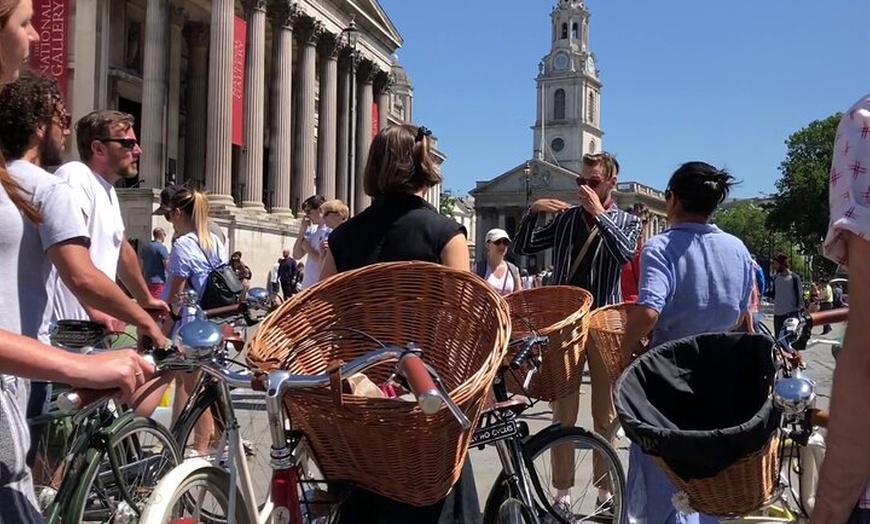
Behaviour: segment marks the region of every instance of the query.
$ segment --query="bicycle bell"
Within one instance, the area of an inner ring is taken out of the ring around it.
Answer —
[[[216,324],[208,321],[196,319],[192,321],[181,328],[176,338],[176,345],[181,353],[186,357],[198,360],[206,360],[211,358],[216,352],[222,348],[223,342],[223,335],[220,327]]]
[[[815,397],[815,385],[813,381],[803,376],[799,371],[795,371],[794,375],[790,377],[781,379],[776,382],[774,386],[773,397],[774,404],[783,411],[786,415],[796,415],[802,413],[814,405]]]
[[[245,298],[245,302],[250,316],[255,319],[260,319],[266,316],[270,308],[271,298],[269,292],[265,289],[261,287],[253,287],[248,290]]]

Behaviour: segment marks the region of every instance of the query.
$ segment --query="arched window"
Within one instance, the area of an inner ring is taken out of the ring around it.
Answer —
[[[553,104],[554,108],[553,115],[554,120],[565,120],[566,107],[565,92],[563,89],[557,89],[553,96]]]
[[[579,37],[578,25],[575,21],[572,25],[572,39],[576,40],[580,38]]]
[[[587,122],[591,124],[595,124],[595,113],[596,115],[595,106],[595,95],[593,91],[588,94],[587,107]]]
[[[568,37],[568,27],[567,23],[562,23],[561,30],[561,38],[563,39],[567,39]]]
[[[596,151],[596,145],[594,140],[590,140],[588,148],[588,153],[591,154],[595,153]]]

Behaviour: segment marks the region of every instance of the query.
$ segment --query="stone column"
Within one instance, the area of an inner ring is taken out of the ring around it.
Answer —
[[[359,213],[369,205],[371,200],[364,190],[364,171],[367,160],[369,147],[372,139],[372,114],[373,92],[373,76],[377,71],[373,62],[365,59],[360,62],[358,73],[357,121],[356,148],[356,169],[354,187],[354,212]]]
[[[72,116],[74,122],[95,109],[95,81],[97,69],[97,34],[95,28],[98,21],[99,0],[78,0],[76,4],[75,19],[75,30],[73,38],[74,55],[72,57],[74,66],[72,82],[69,84],[72,88]],[[75,144],[75,136],[71,136],[71,143]]]
[[[293,178],[291,196],[294,210],[298,216],[302,216],[302,202],[309,197],[314,195],[317,152],[315,138],[315,116],[317,43],[323,26],[311,17],[301,17],[293,29],[297,39],[299,53],[297,58],[298,70],[301,75],[297,97],[298,119],[295,126],[296,164],[297,169]]]
[[[391,79],[391,75],[384,71],[378,71],[374,79],[374,87],[378,108],[378,131],[384,129],[389,123],[388,119],[390,98]]]
[[[292,0],[270,0],[269,13],[272,23],[274,39],[273,43],[272,102],[270,144],[270,164],[269,183],[272,194],[272,212],[278,214],[291,214],[290,196],[291,188],[292,156],[291,152],[292,140],[291,132],[292,106],[293,25],[299,16],[298,6]]]
[[[506,218],[503,207],[499,207],[497,212],[498,214],[498,224],[497,228],[504,229],[506,224]]]
[[[188,22],[185,27],[185,34],[188,45],[188,61],[186,79],[186,98],[184,181],[197,188],[204,186],[205,180],[206,131],[207,125],[207,100],[203,94],[208,88],[208,37],[209,29],[207,25],[201,22]]]
[[[234,0],[212,0],[208,84],[208,123],[206,131],[207,148],[206,153],[206,187],[209,192],[209,200],[215,205],[222,207],[235,205],[232,196],[232,93],[234,6]]]
[[[169,0],[153,0],[147,3],[144,33],[142,121],[140,138],[142,153],[139,162],[139,171],[145,188],[163,188],[166,163],[165,148],[165,130],[168,96],[167,59],[169,55]]]
[[[347,47],[343,47],[341,51],[341,68],[338,85],[338,126],[336,144],[336,155],[334,159],[336,167],[335,172],[335,185],[336,197],[344,202],[349,206],[353,206],[350,196],[350,183],[353,161],[350,154],[351,118],[350,112],[352,84],[352,67],[351,50]]]
[[[322,62],[320,81],[318,129],[318,161],[316,181],[316,192],[328,199],[336,198],[336,158],[338,87],[338,53],[339,36],[331,33],[324,32],[319,40]]]
[[[169,174],[169,159],[175,159],[175,183],[179,182],[177,178],[180,151],[178,147],[179,141],[180,100],[181,92],[181,64],[183,41],[183,29],[186,18],[186,14],[182,8],[171,6],[170,49],[168,79],[168,86],[166,140],[167,145],[166,150],[167,166],[166,173]],[[170,183],[169,178],[164,183]]]
[[[263,174],[265,87],[265,48],[266,0],[243,0],[247,22],[247,39],[244,106],[244,135],[243,140],[241,182],[244,186],[242,207],[260,211],[264,211],[262,186]]]

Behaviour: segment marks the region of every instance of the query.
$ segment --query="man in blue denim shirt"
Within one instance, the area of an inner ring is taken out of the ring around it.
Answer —
[[[642,251],[638,301],[628,311],[626,330],[623,342],[623,354],[628,361],[637,350],[641,339],[650,332],[653,346],[684,337],[702,333],[728,331],[744,320],[755,276],[750,255],[743,242],[708,222],[716,208],[726,197],[732,183],[731,175],[702,162],[690,162],[680,167],[672,176],[666,195],[668,218],[672,225],[670,229],[648,241]],[[639,524],[704,523],[717,522],[714,517],[677,511],[671,502],[676,489],[655,463],[636,446],[631,445],[627,492],[627,507],[632,522]]]

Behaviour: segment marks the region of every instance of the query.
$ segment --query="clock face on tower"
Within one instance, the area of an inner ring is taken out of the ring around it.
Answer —
[[[591,55],[587,57],[585,67],[587,72],[591,74],[595,74],[595,63],[594,59]]]
[[[563,53],[559,53],[554,56],[553,63],[554,69],[561,71],[568,69],[569,60],[567,55]]]

